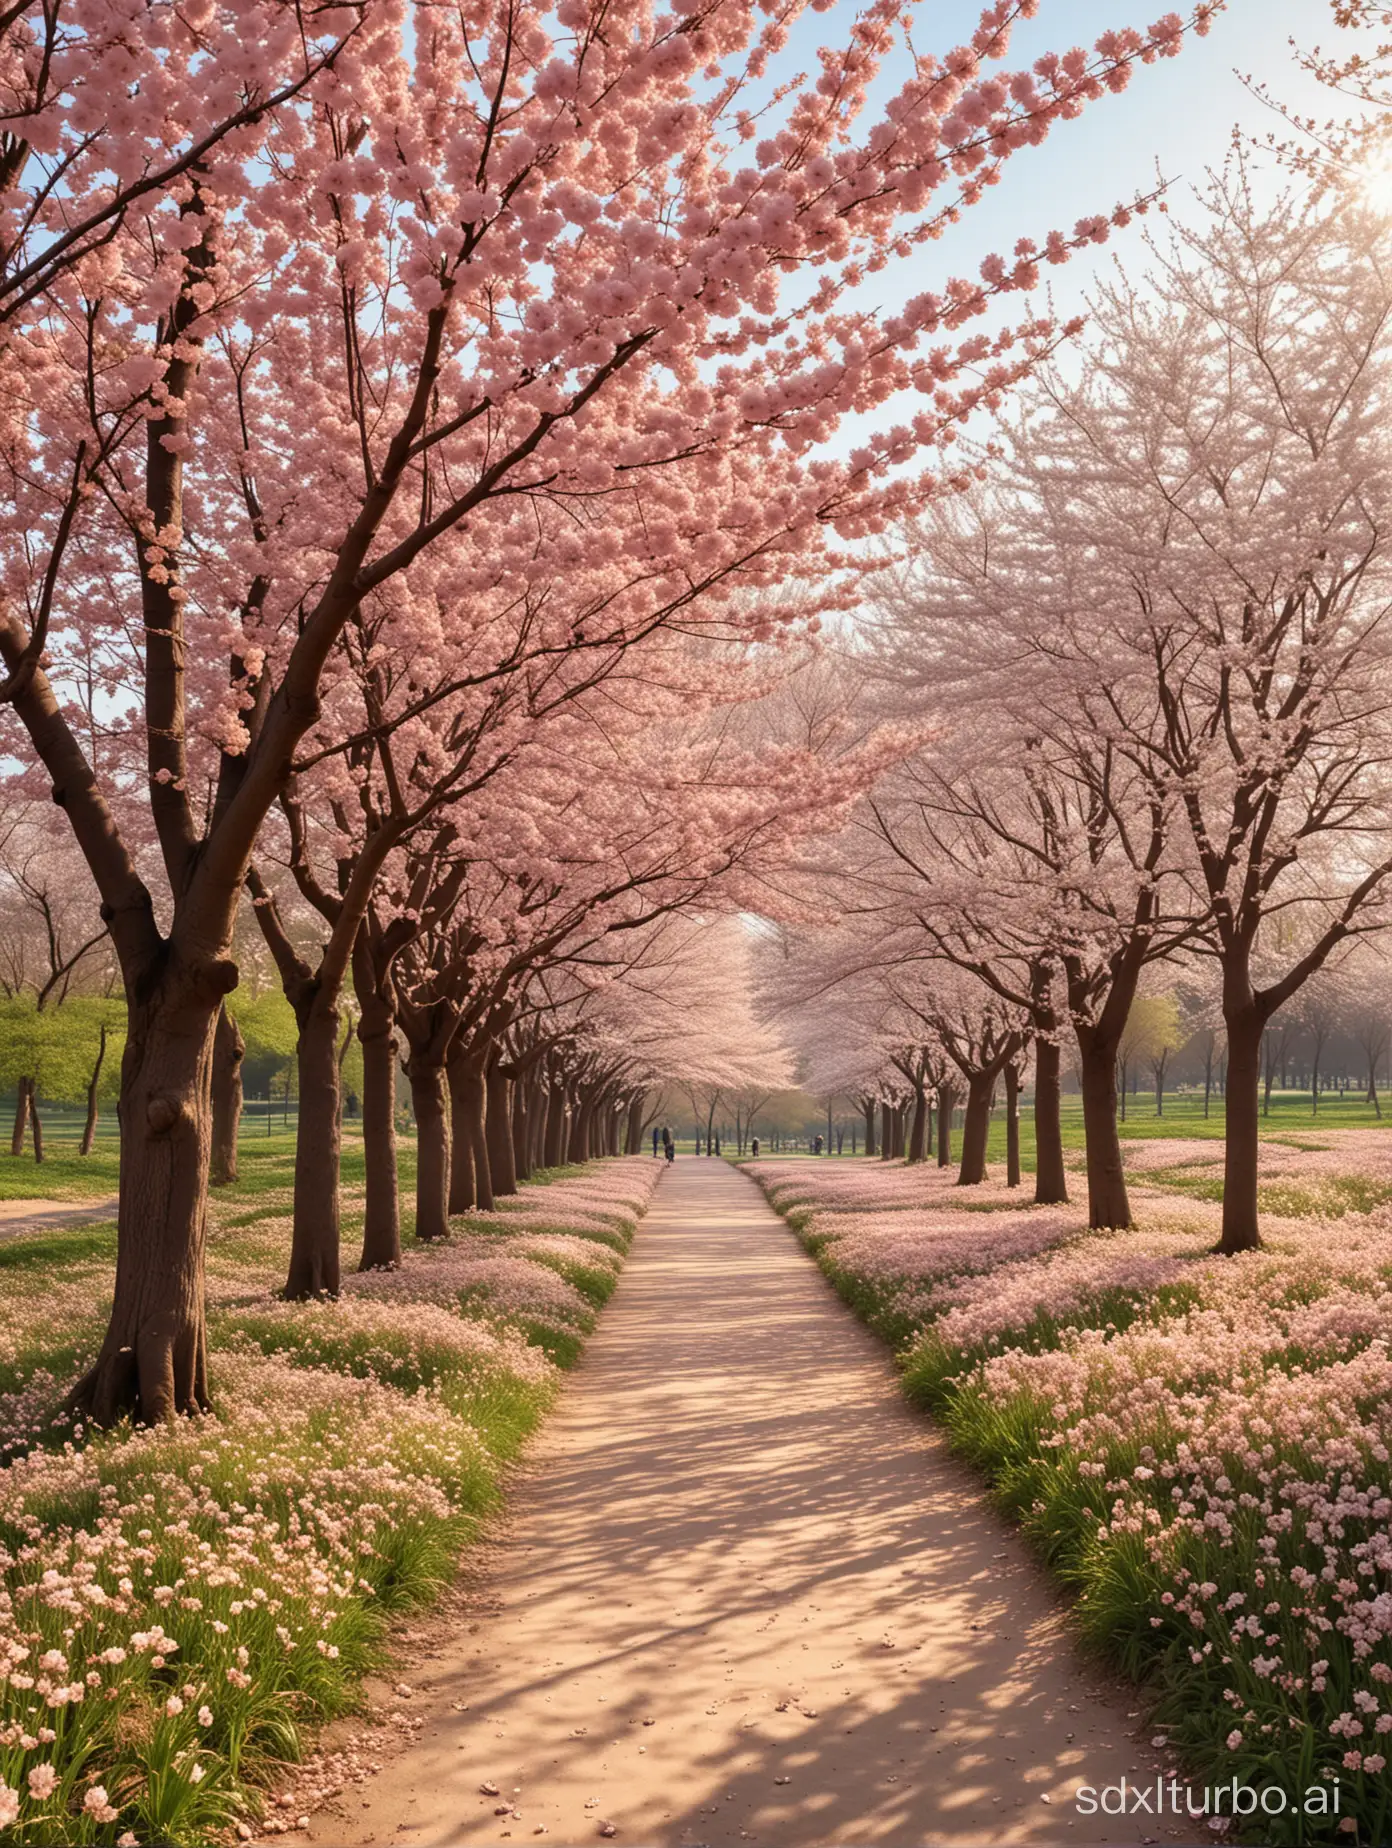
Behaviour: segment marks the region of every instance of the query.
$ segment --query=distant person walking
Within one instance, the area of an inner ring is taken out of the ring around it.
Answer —
[[[751,1148],[753,1157],[758,1158],[760,1150],[760,1145],[759,1138],[756,1136],[752,1138]]]
[[[675,1145],[671,1135],[670,1128],[664,1127],[662,1131],[662,1141],[665,1159],[669,1164],[675,1160]]]
[[[660,1139],[660,1130],[655,1124],[652,1131],[652,1137],[653,1159],[657,1159]]]
[[[815,1137],[814,1152],[819,1157],[823,1152],[823,1136],[819,1134]]]

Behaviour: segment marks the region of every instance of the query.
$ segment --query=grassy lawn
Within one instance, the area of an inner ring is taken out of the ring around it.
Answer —
[[[1360,1092],[1351,1091],[1342,1099],[1331,1093],[1321,1097],[1318,1113],[1312,1112],[1309,1091],[1273,1092],[1269,1113],[1261,1119],[1261,1135],[1267,1139],[1295,1138],[1302,1144],[1318,1140],[1321,1131],[1357,1128],[1392,1128],[1392,1096],[1381,1099],[1384,1114],[1380,1117]],[[1117,1125],[1123,1141],[1179,1137],[1221,1143],[1226,1125],[1223,1098],[1213,1095],[1208,1116],[1204,1115],[1202,1094],[1166,1093],[1163,1114],[1156,1114],[1154,1094],[1143,1092],[1127,1099],[1127,1117]],[[1086,1146],[1080,1098],[1064,1096],[1061,1113],[1064,1149],[1081,1156]],[[1027,1096],[1021,1108],[1020,1138],[1022,1167],[1032,1173],[1036,1164],[1032,1104]],[[996,1108],[988,1142],[988,1161],[1004,1163],[1006,1139],[1003,1109]],[[764,1147],[770,1159],[814,1159],[804,1149],[777,1154]],[[960,1125],[954,1133],[954,1159],[960,1147]],[[837,1160],[852,1159],[848,1150]]]

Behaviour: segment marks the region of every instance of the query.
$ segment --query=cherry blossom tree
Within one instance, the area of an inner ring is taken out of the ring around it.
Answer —
[[[576,1040],[626,1093],[641,1100],[647,1092],[676,1086],[706,1098],[709,1126],[718,1097],[747,1090],[767,1096],[793,1085],[793,1060],[776,1033],[758,1017],[749,931],[737,919],[679,916],[661,921],[644,934],[627,966],[573,1005]],[[639,1136],[647,1118],[637,1119]]]
[[[1055,379],[1019,434],[1019,467],[1057,567],[1040,558],[1039,673],[1096,689],[1087,701],[1106,737],[1183,829],[1186,878],[1220,969],[1229,1062],[1223,1251],[1243,1251],[1259,1242],[1256,1181],[1259,1076],[1263,1030],[1347,940],[1378,925],[1392,854],[1388,745],[1392,695],[1385,540],[1389,483],[1384,437],[1388,410],[1392,253],[1385,222],[1350,201],[1286,201],[1274,212],[1259,209],[1240,165],[1210,187],[1197,225],[1160,249],[1146,295],[1120,281],[1098,297],[1091,362],[1080,381]]]
[[[1031,501],[993,489],[937,511],[906,534],[910,559],[882,588],[866,671],[886,688],[883,699],[931,741],[875,798],[867,831],[879,838],[873,857],[857,874],[938,953],[990,984],[1004,1002],[1029,1014],[1035,1045],[1043,1166],[1036,1183],[1042,1198],[1065,1194],[1061,1133],[1055,1130],[1059,1029],[1065,1017],[1077,1042],[1085,1123],[1090,1224],[1125,1227],[1131,1216],[1117,1130],[1117,1052],[1145,968],[1183,945],[1196,930],[1193,902],[1177,874],[1173,796],[1117,748],[1105,690],[1079,658],[1024,675],[1020,664],[1047,641],[1035,628],[1053,549],[1034,527]],[[1068,586],[1058,587],[1060,604],[1071,612]]]
[[[245,64],[234,37],[188,83],[210,86],[218,125],[252,108],[256,136],[227,131],[49,285],[4,354],[7,529],[0,645],[16,728],[4,742],[45,774],[91,867],[125,980],[130,1016],[122,1080],[123,1163],[118,1268],[110,1335],[74,1403],[101,1423],[131,1411],[154,1421],[207,1403],[202,1287],[213,1039],[222,999],[234,988],[233,919],[262,828],[323,716],[331,661],[347,632],[388,608],[407,626],[429,683],[460,632],[588,562],[612,575],[595,617],[603,647],[666,620],[762,628],[745,590],[802,583],[807,618],[847,597],[862,559],[839,549],[914,507],[940,475],[901,467],[1029,368],[1046,328],[962,336],[964,322],[1108,228],[1102,217],[985,263],[981,280],[914,295],[897,314],[853,306],[849,285],[941,234],[1010,157],[1183,41],[1177,14],[1019,72],[995,71],[1030,0],[988,5],[970,42],[941,60],[911,55],[907,80],[868,127],[860,124],[879,66],[899,41],[901,8],[876,0],[810,81],[756,97],[794,15],[759,22],[736,0],[690,15],[519,7],[475,16],[369,6],[287,72],[300,89],[228,94]],[[65,709],[64,679],[98,633],[125,647],[123,681],[160,870],[152,879]],[[842,461],[815,456],[848,412],[867,418],[871,434]],[[567,601],[545,639],[559,653],[597,644]],[[102,139],[144,175],[150,124],[125,136],[103,118]],[[879,408],[906,389],[928,399],[909,423],[876,429]],[[273,70],[278,58],[252,30],[249,54]]]

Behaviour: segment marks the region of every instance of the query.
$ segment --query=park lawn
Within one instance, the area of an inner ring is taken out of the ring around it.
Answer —
[[[1264,1139],[1292,1136],[1305,1143],[1329,1130],[1359,1128],[1392,1130],[1392,1096],[1383,1095],[1381,1117],[1361,1092],[1322,1095],[1318,1112],[1312,1112],[1309,1091],[1273,1092],[1269,1113],[1261,1118],[1260,1133]],[[1205,1118],[1202,1095],[1187,1091],[1165,1094],[1163,1114],[1157,1116],[1153,1090],[1127,1099],[1127,1117],[1117,1125],[1123,1142],[1180,1136],[1222,1144],[1225,1122],[1223,1098],[1215,1093]],[[1080,1098],[1064,1095],[1061,1112],[1064,1151],[1080,1165],[1086,1146]],[[1028,1093],[1022,1103],[1020,1126],[1022,1170],[1033,1173],[1035,1168],[1035,1143],[1031,1102]],[[988,1161],[1004,1165],[1006,1149],[1004,1110],[999,1106],[993,1114],[988,1141]],[[805,1151],[778,1154],[778,1159],[798,1159]],[[960,1127],[953,1137],[954,1160],[960,1145]],[[851,1159],[849,1145],[840,1159]]]
[[[1353,1820],[1359,1842],[1392,1836],[1392,1204],[1392,1149],[1373,1126],[1341,1138],[1322,1109],[1319,1136],[1284,1109],[1267,1140],[1265,1250],[1226,1260],[1213,1255],[1220,1206],[1198,1194],[1183,1166],[1182,1115],[1167,1111],[1168,1150],[1150,1138],[1157,1164],[1133,1190],[1134,1230],[1094,1234],[1078,1207],[1035,1208],[994,1169],[983,1190],[958,1190],[936,1167],[766,1160],[748,1166],[836,1288],[898,1354],[909,1398],[936,1416],[1073,1595],[1081,1634],[1147,1688],[1157,1730],[1192,1780],[1282,1786],[1292,1798],[1339,1783],[1339,1816],[1296,1812],[1262,1822],[1262,1842],[1349,1840],[1337,1823]],[[1193,1134],[1194,1159],[1216,1168],[1222,1149]],[[1130,1138],[1126,1156],[1133,1175],[1149,1155]]]
[[[543,1174],[489,1218],[465,1217],[443,1248],[407,1244],[400,1271],[349,1277],[339,1302],[288,1305],[277,1297],[289,1243],[292,1141],[241,1151],[242,1179],[214,1196],[209,1248],[210,1415],[156,1431],[83,1432],[64,1417],[62,1399],[99,1342],[110,1297],[115,1228],[97,1223],[0,1241],[0,1782],[21,1797],[20,1817],[5,1839],[38,1844],[132,1840],[189,1848],[212,1841],[258,1811],[264,1784],[302,1751],[308,1728],[353,1706],[363,1674],[384,1661],[392,1615],[434,1595],[499,1494],[504,1469],[546,1410],[610,1291],[657,1174],[651,1162],[615,1160]],[[361,1153],[345,1161],[345,1226],[361,1191]]]
[[[80,1201],[110,1198],[119,1186],[119,1142],[115,1133],[98,1133],[92,1153],[84,1158],[77,1153],[76,1114],[67,1134],[47,1131],[44,1162],[35,1162],[29,1143],[20,1156],[11,1155],[7,1139],[0,1157],[0,1200]],[[261,1125],[250,1129],[245,1123],[239,1142],[239,1179],[226,1196],[252,1199],[258,1189],[283,1185],[294,1160],[295,1131],[276,1124],[270,1136]],[[344,1125],[342,1168],[345,1184],[361,1186],[365,1177],[361,1134],[354,1125]],[[401,1184],[408,1194],[415,1177],[415,1147],[411,1137],[401,1137],[398,1152]]]

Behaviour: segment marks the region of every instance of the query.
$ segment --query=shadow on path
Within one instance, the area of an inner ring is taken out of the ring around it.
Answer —
[[[663,1180],[612,1304],[534,1458],[496,1562],[496,1608],[416,1680],[426,1720],[422,1738],[353,1799],[352,1812],[320,1814],[305,1838],[321,1844],[517,1842],[541,1833],[558,1843],[589,1843],[612,1820],[619,1845],[1139,1841],[1132,1824],[1076,1814],[1074,1787],[1155,1775],[1156,1757],[1128,1736],[1138,1717],[1076,1660],[1047,1581],[931,1427],[903,1404],[887,1354],[837,1300],[751,1182],[723,1162],[684,1158]],[[495,1783],[519,1813],[499,1817],[480,1783]]]

